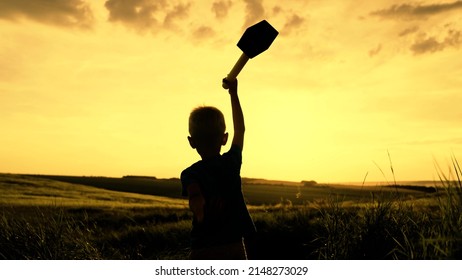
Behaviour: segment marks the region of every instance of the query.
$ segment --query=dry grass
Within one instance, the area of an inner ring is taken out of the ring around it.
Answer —
[[[36,177],[31,177],[23,175],[0,174],[0,205],[35,206],[47,206],[52,205],[66,207],[134,207],[155,207],[178,208],[187,208],[187,202],[183,199],[170,198],[159,196],[135,194],[135,193],[113,191],[81,185],[62,182]]]
[[[336,185],[292,186],[264,185],[253,186],[253,195],[263,194],[258,205],[249,207],[259,232],[253,241],[252,256],[259,259],[449,259],[461,257],[462,210],[460,181],[442,177],[445,186],[436,193],[413,189],[383,186],[358,188]],[[188,257],[191,214],[187,207],[187,200],[109,190],[111,185],[98,188],[21,175],[0,174],[0,259],[184,259]],[[289,190],[290,196],[299,199],[295,202],[283,196],[274,204],[274,196]],[[460,178],[460,168],[456,168],[454,177]],[[269,193],[265,201],[264,193]]]

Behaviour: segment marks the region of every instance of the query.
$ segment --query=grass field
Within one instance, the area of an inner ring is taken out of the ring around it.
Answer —
[[[274,205],[283,202],[289,202],[294,205],[304,205],[308,202],[313,202],[319,200],[323,200],[330,195],[341,196],[344,202],[359,203],[370,200],[370,195],[380,195],[384,198],[395,199],[398,197],[405,199],[413,199],[424,198],[430,193],[435,191],[435,187],[413,186],[409,185],[392,187],[381,184],[365,186],[359,186],[332,184],[318,184],[313,182],[303,183],[265,180],[243,178],[243,190],[248,203],[251,205]],[[35,178],[42,179],[47,179],[75,184],[91,186],[101,189],[131,193],[150,195],[176,199],[184,199],[181,195],[181,184],[179,179],[159,179],[138,177],[130,178],[90,177],[68,176],[54,176],[36,175]]]
[[[258,231],[251,243],[250,257],[256,259],[460,259],[462,255],[462,195],[460,181],[444,180],[443,186],[438,188],[418,186],[362,186],[328,185],[309,183],[279,182],[251,179],[243,179],[243,189]],[[137,177],[119,178],[56,176],[40,176],[0,174],[0,259],[187,259],[189,250],[189,233],[191,225],[191,216],[185,199],[180,197],[180,183],[178,179],[161,179]]]

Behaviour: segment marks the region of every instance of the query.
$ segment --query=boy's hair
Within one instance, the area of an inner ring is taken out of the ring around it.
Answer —
[[[189,119],[189,132],[192,138],[194,138],[198,145],[203,145],[207,146],[220,145],[224,135],[226,128],[224,117],[221,111],[215,107],[207,106],[201,106],[194,109],[191,113]]]

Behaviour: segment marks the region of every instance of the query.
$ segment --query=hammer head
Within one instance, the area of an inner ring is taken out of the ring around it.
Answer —
[[[250,59],[258,55],[268,49],[272,43],[279,33],[276,29],[275,29],[265,20],[260,22],[246,29],[246,30],[237,44],[237,45]]]

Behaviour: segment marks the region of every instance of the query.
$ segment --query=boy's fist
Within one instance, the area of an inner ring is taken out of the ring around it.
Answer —
[[[224,78],[222,82],[225,89],[228,89],[229,93],[237,93],[237,87],[238,83],[237,79],[235,79],[231,81],[226,78]]]

